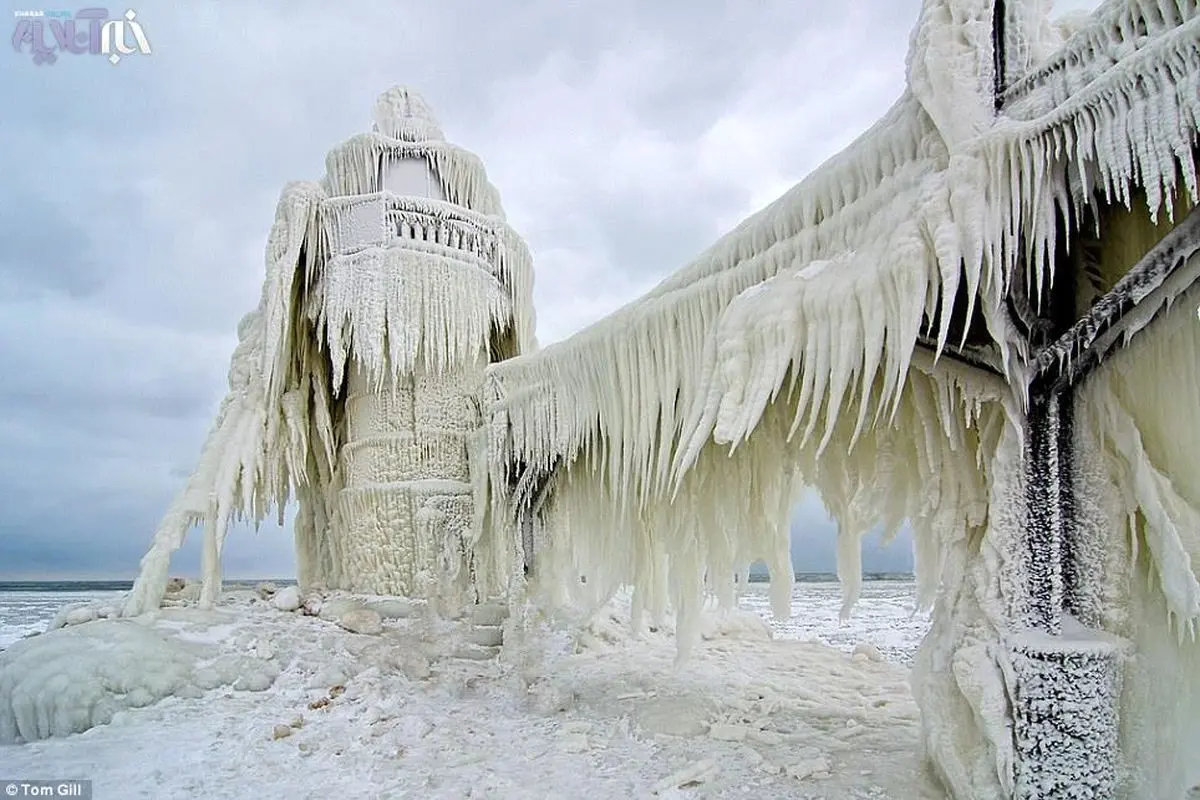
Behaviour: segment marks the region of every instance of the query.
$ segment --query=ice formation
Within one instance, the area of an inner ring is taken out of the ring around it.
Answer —
[[[891,422],[906,396],[910,362],[917,339],[932,340],[938,352],[951,344],[951,315],[938,312],[961,292],[981,310],[990,331],[991,364],[1020,383],[1023,343],[1003,311],[1003,296],[1020,256],[1031,255],[1028,280],[1048,281],[1057,232],[1050,223],[1057,208],[1077,218],[1076,208],[1090,195],[1075,187],[1079,179],[1119,200],[1135,182],[1161,187],[1149,202],[1181,187],[1193,198],[1196,190],[1191,152],[1197,108],[1195,29],[1192,13],[1169,2],[1152,16],[1165,31],[1129,56],[1175,74],[1160,84],[1130,83],[1128,65],[1117,62],[1087,85],[1087,96],[1058,101],[1052,118],[1001,118],[965,144],[939,129],[935,120],[962,106],[958,94],[948,99],[918,81],[880,122],[842,153],[637,302],[566,341],[490,369],[488,396],[498,443],[491,452],[497,479],[510,479],[511,465],[523,465],[529,487],[538,471],[563,485],[562,497],[575,491],[607,496],[618,506],[649,507],[673,499],[678,514],[697,507],[679,497],[693,488],[705,494],[697,463],[713,444],[750,438],[765,407],[781,395],[794,404],[795,416],[807,443],[829,450],[831,425],[842,422],[841,404],[854,403],[855,424],[837,441],[839,454],[880,419]],[[1116,44],[1100,40],[1111,30],[1135,30],[1141,6],[1107,5],[1060,57],[1072,61],[1085,46],[1101,51],[1093,60],[1109,57]],[[1161,125],[1145,138],[1124,125],[1128,106],[1155,103]],[[954,22],[930,33],[932,9],[971,5],[929,3],[915,43],[956,38]],[[687,539],[723,527],[692,520],[674,522]],[[582,455],[588,463],[578,468],[600,480],[576,482],[567,478]],[[762,445],[774,452],[780,445],[764,435]],[[961,81],[978,92],[987,80]],[[800,395],[783,391],[785,377]]]
[[[1066,401],[1079,412],[1044,423],[1076,456],[1029,475],[1044,415],[1029,386],[1051,363],[1070,371],[1076,352],[1048,347],[1045,297],[1078,279],[1073,320],[1188,214],[1197,201],[1196,143],[1200,114],[1200,15],[1194,2],[1111,0],[1088,19],[1052,24],[1046,3],[927,0],[912,41],[908,90],[877,125],[770,206],[753,216],[639,300],[564,342],[489,368],[485,393],[491,470],[498,510],[534,524],[538,591],[598,602],[624,582],[636,586],[639,609],[679,611],[681,649],[695,639],[696,611],[707,589],[730,602],[741,568],[764,557],[784,597],[789,579],[787,517],[796,486],[817,487],[839,525],[839,570],[850,605],[857,591],[859,538],[878,523],[892,530],[907,518],[915,530],[921,599],[935,606],[934,624],[913,679],[924,712],[927,752],[954,797],[1028,797],[1074,789],[1146,797],[1179,797],[1195,782],[1184,755],[1198,743],[1191,704],[1162,694],[1167,674],[1196,674],[1195,452],[1187,435],[1175,436],[1200,382],[1194,353],[1168,339],[1170,313],[1194,328],[1195,299],[1185,292],[1197,263],[1195,247],[1175,250],[1172,277],[1150,304],[1130,289],[1136,307],[1119,333],[1130,349],[1105,361]],[[1082,735],[1024,716],[1039,694],[1099,710],[1119,695],[1120,714],[1081,715]],[[1142,367],[1128,384],[1159,399],[1118,398],[1113,382],[1135,359]],[[1065,535],[1059,505],[1067,495],[1075,514]],[[1087,247],[1099,252],[1099,263],[1071,266]],[[1004,52],[994,52],[992,30],[1004,25]],[[1053,764],[1035,755],[1049,748],[1063,753]]]
[[[237,798],[275,793],[299,797],[499,797],[522,800],[577,796],[630,797],[738,796],[750,784],[763,796],[880,797],[933,800],[943,797],[912,761],[920,723],[903,667],[807,641],[771,638],[766,621],[754,612],[703,614],[702,635],[712,643],[682,671],[672,668],[674,649],[671,625],[637,638],[630,634],[628,597],[624,592],[581,628],[543,630],[516,649],[506,642],[502,660],[470,661],[454,657],[481,629],[479,618],[451,621],[418,614],[385,620],[381,635],[359,634],[304,612],[283,612],[251,590],[225,589],[219,611],[170,608],[157,615],[108,623],[136,633],[127,639],[93,622],[33,637],[0,654],[0,684],[7,685],[7,659],[19,660],[23,674],[18,713],[28,735],[58,717],[112,721],[83,735],[16,744],[0,726],[0,761],[9,774],[87,777],[101,796]],[[903,621],[905,587],[896,585],[893,603],[883,603],[853,632],[833,630],[822,594],[797,594],[808,618],[827,633],[867,636]],[[123,710],[147,697],[134,687],[171,684],[182,690],[169,701]],[[356,608],[363,612],[363,603],[328,594],[324,605]],[[11,711],[0,692],[0,721]],[[235,685],[206,688],[229,675]],[[271,677],[268,685],[235,680]]]
[[[220,588],[220,554],[229,523],[238,517],[260,521],[274,508],[280,515],[291,498],[298,499],[296,542],[301,585],[442,598],[456,602],[495,595],[506,587],[513,560],[503,526],[484,526],[475,497],[481,489],[479,391],[485,364],[533,349],[532,270],[527,246],[505,222],[498,195],[475,156],[447,143],[426,102],[407,88],[395,88],[381,96],[374,110],[374,132],[353,138],[329,153],[322,183],[292,183],[284,189],[267,245],[266,275],[259,307],[243,319],[230,370],[229,390],[191,478],[158,529],[124,613],[130,616],[157,608],[166,586],[170,556],[193,525],[204,526],[202,606],[214,603]]]
[[[171,554],[191,524],[205,525],[203,602],[216,598],[222,540],[233,516],[262,517],[298,497],[297,544],[302,585],[473,599],[501,593],[600,606],[622,585],[634,586],[632,624],[675,611],[681,655],[698,637],[706,593],[732,606],[749,562],[764,558],[772,573],[775,612],[786,614],[792,585],[787,518],[798,488],[816,487],[839,524],[838,556],[847,612],[858,591],[860,537],[873,527],[913,524],[921,602],[934,607],[933,626],[913,672],[928,756],[952,796],[977,798],[1038,797],[1079,790],[1096,796],[1179,797],[1200,778],[1186,758],[1200,743],[1195,627],[1200,615],[1200,483],[1193,432],[1180,428],[1200,398],[1196,356],[1197,129],[1200,125],[1200,10],[1189,0],[1110,0],[1088,18],[1052,23],[1047,0],[925,0],[911,43],[907,90],[881,120],[846,149],[640,299],[568,340],[534,353],[530,263],[476,157],[446,143],[426,104],[402,88],[380,98],[373,130],[330,152],[324,181],[285,188],[270,239],[262,303],[241,325],[227,396],[194,475],[157,532],[126,614],[157,607]],[[1166,693],[1173,676],[1189,676],[1187,691]]]
[[[68,627],[18,642],[5,652],[0,665],[0,745],[78,733],[109,722],[121,711],[148,706],[168,697],[197,698],[210,689],[225,685],[240,691],[262,691],[271,686],[280,669],[274,664],[245,654],[221,655],[208,643],[177,638],[140,621],[110,619]]]

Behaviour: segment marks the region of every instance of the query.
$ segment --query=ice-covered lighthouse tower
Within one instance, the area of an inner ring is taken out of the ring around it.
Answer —
[[[533,349],[532,271],[527,246],[506,222],[498,195],[476,156],[448,143],[424,99],[405,87],[383,93],[375,105],[373,131],[353,137],[330,151],[322,183],[291,183],[283,190],[267,249],[267,274],[259,307],[242,321],[230,371],[230,389],[193,475],[157,531],[126,611],[135,614],[157,606],[166,588],[169,558],[193,524],[205,526],[203,602],[215,601],[220,585],[220,555],[228,523],[235,516],[257,520],[297,499],[295,533],[300,584],[368,593],[477,599],[502,590],[513,558],[505,527],[486,525],[479,397],[485,365]]]
[[[495,322],[511,319],[513,299],[505,275],[512,256],[528,264],[521,242],[498,217],[499,205],[489,193],[478,194],[487,181],[468,165],[449,159],[442,132],[420,96],[397,88],[381,97],[375,108],[375,133],[348,141],[329,154],[322,230],[329,249],[323,271],[326,284],[326,326],[331,352],[349,356],[335,359],[333,384],[344,384],[344,435],[339,448],[329,556],[323,570],[319,543],[299,561],[317,574],[309,576],[351,590],[383,594],[425,594],[440,582],[468,584],[475,513],[470,455],[481,421],[478,402],[485,364],[519,349],[499,340]]]

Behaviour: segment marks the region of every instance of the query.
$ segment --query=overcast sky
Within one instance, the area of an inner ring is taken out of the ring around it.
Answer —
[[[154,2],[134,6],[154,52],[110,65],[100,56],[64,54],[51,66],[14,51],[8,27],[0,54],[0,519],[0,578],[131,577],[159,519],[192,467],[223,392],[237,320],[259,301],[265,239],[284,182],[321,177],[325,152],[368,126],[374,97],[397,82],[416,87],[434,108],[450,140],[480,154],[515,226],[535,253],[538,334],[543,345],[562,338],[640,294],[848,143],[887,109],[903,88],[903,61],[920,0],[588,1],[381,0],[333,4],[320,0]],[[272,523],[256,533],[238,528],[229,537],[226,565],[231,576],[290,575],[294,571],[290,535]],[[797,565],[803,569],[832,569],[833,529],[817,499],[809,497],[793,521]],[[867,562],[868,569],[906,567],[912,560],[904,543]],[[194,535],[172,572],[194,573],[199,557]]]

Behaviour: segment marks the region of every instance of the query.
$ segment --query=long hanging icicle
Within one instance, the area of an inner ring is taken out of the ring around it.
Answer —
[[[229,390],[201,452],[198,466],[162,521],[146,554],[123,614],[131,616],[157,608],[167,584],[170,557],[183,543],[188,529],[195,524],[205,524],[203,601],[213,603],[220,589],[220,554],[229,521],[235,514],[261,523],[272,507],[282,508],[287,503],[293,475],[287,465],[296,463],[295,453],[306,451],[309,408],[288,392],[301,377],[296,371],[292,356],[297,274],[304,266],[301,253],[313,234],[322,191],[314,184],[292,183],[283,190],[267,245],[266,276],[259,308],[245,317],[239,325],[239,344],[232,357],[229,375]]]

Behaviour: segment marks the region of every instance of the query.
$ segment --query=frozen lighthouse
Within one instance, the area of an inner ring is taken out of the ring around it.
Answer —
[[[230,520],[241,516],[259,522],[272,508],[279,513],[293,497],[299,502],[295,530],[300,584],[366,593],[435,597],[454,604],[502,592],[513,559],[505,525],[485,525],[480,393],[485,365],[534,348],[531,257],[523,241],[505,222],[500,201],[477,156],[448,143],[425,101],[409,89],[396,87],[377,100],[372,131],[346,140],[329,153],[322,183],[293,183],[284,188],[267,248],[267,273],[260,305],[242,321],[230,371],[230,389],[190,480],[165,517],[145,558],[126,613],[157,607],[167,582],[169,558],[194,524],[205,528],[202,602],[213,603],[220,589],[220,552]]]
[[[529,324],[519,336],[513,330],[513,305],[529,306],[529,256],[523,244],[502,219],[499,204],[481,172],[444,138],[425,102],[412,91],[397,88],[381,96],[375,108],[374,132],[345,142],[329,154],[321,232],[328,249],[322,267],[326,339],[334,355],[333,386],[344,385],[344,437],[340,437],[326,543],[311,518],[299,531],[304,580],[374,594],[425,595],[439,582],[442,590],[467,590],[471,583],[474,511],[470,457],[481,423],[478,400],[485,364],[529,347]],[[524,296],[514,296],[509,267],[515,268]]]
[[[378,738],[359,734],[386,712],[439,709],[441,735],[418,717],[428,773],[457,771],[461,797],[476,790],[631,797],[708,783],[697,792],[728,797],[752,785],[761,796],[954,797],[956,800],[1182,800],[1200,786],[1200,4],[1196,0],[1107,0],[1092,14],[1052,20],[1046,0],[923,0],[906,65],[906,87],[885,116],[792,188],[659,282],[647,294],[566,339],[533,353],[530,260],[476,157],[448,144],[423,102],[404,88],[387,92],[376,106],[374,130],[334,148],[322,182],[284,188],[268,243],[260,306],[240,324],[229,390],[194,474],[165,517],[125,608],[126,616],[160,608],[170,556],[193,524],[204,528],[202,605],[213,605],[220,586],[221,547],[231,518],[259,519],[294,500],[301,586],[424,597],[440,613],[446,606],[506,595],[513,612],[500,630],[504,609],[488,601],[466,613],[388,625],[386,637],[339,639],[339,630],[285,620],[300,605],[299,593],[260,612],[243,607],[257,629],[229,635],[235,614],[175,613],[112,622],[97,610],[69,609],[52,632],[0,653],[0,743],[79,731],[170,695],[301,680],[280,695],[289,714],[300,689],[335,685],[356,667],[362,692],[312,727],[323,745],[333,731],[394,766],[400,718]],[[910,670],[895,684],[867,655],[823,654],[816,644],[714,635],[736,612],[749,564],[762,559],[771,571],[771,600],[779,617],[793,608],[790,514],[800,488],[815,490],[836,522],[838,570],[850,612],[862,588],[861,539],[873,530],[913,529],[917,600],[932,620]],[[669,670],[648,629],[671,630],[698,670]],[[394,776],[365,794],[408,792],[423,769],[415,745]],[[518,692],[489,707],[469,682],[490,678]],[[485,670],[431,669],[432,660],[507,657]],[[532,722],[476,728],[476,718],[535,710]],[[183,620],[204,628],[201,640],[226,648],[221,659],[179,633]],[[236,755],[262,772],[292,756]],[[384,632],[337,617],[348,637]],[[621,618],[641,637],[622,640],[612,623]],[[516,759],[490,742],[523,740]]]

